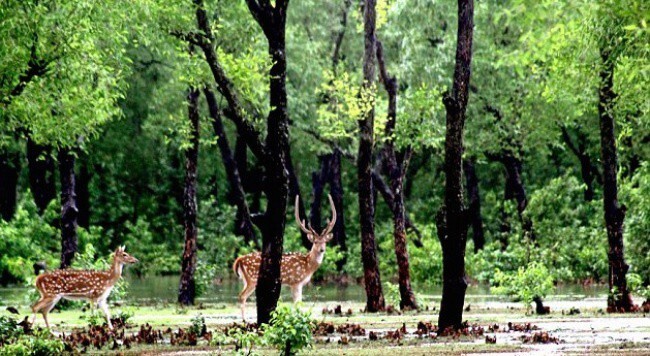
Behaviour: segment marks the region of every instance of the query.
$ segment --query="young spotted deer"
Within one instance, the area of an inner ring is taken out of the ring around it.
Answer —
[[[32,325],[35,321],[37,311],[42,314],[46,325],[49,329],[47,315],[58,302],[62,298],[70,300],[87,300],[101,308],[105,314],[109,328],[113,329],[108,308],[107,299],[113,287],[121,277],[124,264],[138,263],[138,260],[125,252],[123,245],[114,252],[112,265],[109,271],[98,271],[63,269],[41,274],[36,278],[35,285],[40,295],[39,301],[32,306],[33,316]]]
[[[290,286],[294,303],[302,300],[302,287],[309,282],[314,272],[318,269],[322,262],[324,257],[326,243],[330,241],[333,236],[331,232],[336,222],[336,211],[331,196],[328,196],[332,212],[332,219],[327,224],[326,228],[319,234],[310,226],[306,228],[304,220],[300,220],[298,209],[299,196],[296,196],[295,207],[295,219],[302,231],[305,232],[308,238],[313,244],[310,252],[306,254],[296,252],[283,254],[281,262],[281,283]],[[241,304],[242,318],[245,319],[245,308],[247,299],[254,291],[257,283],[261,261],[261,254],[257,252],[238,257],[233,265],[233,270],[244,283],[244,287],[239,296],[239,301]]]

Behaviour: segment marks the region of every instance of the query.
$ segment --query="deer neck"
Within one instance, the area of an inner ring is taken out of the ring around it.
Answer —
[[[309,267],[315,271],[322,264],[324,257],[325,252],[321,253],[316,249],[312,249],[307,256],[308,264]]]
[[[114,283],[121,278],[124,264],[120,262],[115,258],[113,258],[113,260],[110,272],[111,281]]]

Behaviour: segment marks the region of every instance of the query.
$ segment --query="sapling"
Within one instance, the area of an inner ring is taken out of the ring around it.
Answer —
[[[511,296],[517,301],[521,301],[525,306],[528,311],[533,301],[536,305],[536,313],[541,315],[550,313],[550,309],[544,306],[542,300],[554,287],[552,278],[547,268],[542,264],[538,262],[532,262],[527,265],[521,267],[516,271],[508,272],[504,272],[497,269],[494,276],[492,291],[496,294]]]

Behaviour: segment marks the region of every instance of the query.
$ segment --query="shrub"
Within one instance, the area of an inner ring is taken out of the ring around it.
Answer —
[[[41,356],[58,355],[62,354],[64,350],[64,346],[63,342],[54,336],[46,329],[32,332],[34,333],[25,334],[23,328],[13,319],[3,315],[0,319],[0,356],[5,356],[24,355],[28,356],[35,355]]]
[[[281,354],[286,356],[295,354],[304,348],[311,346],[313,339],[312,333],[315,328],[315,322],[311,317],[311,312],[302,312],[298,307],[292,308],[285,306],[280,306],[273,312],[270,324],[264,328],[264,337],[267,342],[277,348]]]
[[[544,298],[553,288],[553,280],[547,268],[542,264],[538,262],[532,262],[525,266],[520,267],[515,273],[509,272],[495,271],[492,292],[513,297],[515,301],[521,301],[528,310],[534,299],[539,298]]]
[[[193,318],[191,320],[191,325],[189,329],[189,331],[193,333],[198,336],[203,336],[207,331],[206,325],[205,323],[205,319],[200,313]]]
[[[650,285],[645,284],[645,282],[641,276],[637,274],[633,273],[629,273],[627,276],[628,287],[629,291],[643,298],[647,301],[650,301]]]
[[[59,238],[59,230],[53,226],[57,216],[55,203],[51,204],[42,217],[38,213],[37,209],[30,194],[26,194],[18,203],[13,220],[7,221],[0,219],[0,250],[2,254],[0,258],[0,284],[25,282],[33,273],[32,264],[38,261],[44,261],[50,266],[58,264]]]

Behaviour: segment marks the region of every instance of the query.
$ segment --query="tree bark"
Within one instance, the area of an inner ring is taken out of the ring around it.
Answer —
[[[226,173],[230,184],[230,190],[232,199],[238,210],[235,231],[238,236],[243,236],[246,243],[254,242],[257,245],[258,244],[252,221],[250,212],[239,173],[239,169],[229,145],[228,139],[225,132],[218,105],[216,98],[212,90],[206,87],[204,92],[208,106],[214,132],[217,137],[217,141]]]
[[[288,0],[276,0],[273,6],[269,0],[247,0],[247,4],[251,13],[262,29],[268,41],[269,54],[273,63],[269,73],[270,81],[270,104],[271,110],[267,119],[266,154],[265,161],[266,175],[265,194],[267,198],[267,209],[264,216],[262,258],[258,282],[256,286],[258,325],[269,323],[272,313],[276,308],[280,293],[280,267],[283,250],[283,239],[288,192],[287,152],[289,152],[288,114],[286,84],[286,50],[285,46],[286,16],[288,4]]]
[[[394,246],[398,270],[398,280],[400,295],[400,308],[403,310],[418,309],[410,279],[409,260],[406,238],[406,231],[403,184],[411,153],[410,147],[401,152],[398,159],[393,138],[397,115],[397,94],[398,86],[396,77],[390,76],[387,71],[381,42],[377,41],[377,46],[376,50],[380,76],[388,96],[388,118],[385,129],[387,139],[382,150],[383,162],[389,177],[394,202],[392,206],[394,229]]]
[[[89,187],[91,176],[87,164],[87,158],[84,160],[82,159],[79,165],[79,172],[76,183],[77,202],[79,211],[78,220],[78,225],[88,230],[90,223],[90,196]],[[137,212],[137,209],[133,210]]]
[[[337,212],[337,219],[333,231],[333,238],[332,243],[336,246],[340,246],[340,251],[344,252],[342,259],[336,262],[337,270],[341,272],[347,261],[347,248],[345,224],[345,210],[343,201],[344,195],[341,171],[341,149],[335,148],[330,161],[329,181],[330,191],[335,208]]]
[[[613,89],[613,79],[615,62],[607,50],[601,48],[600,53],[603,65],[600,72],[599,104],[598,109],[600,121],[601,157],[603,168],[603,179],[604,211],[609,247],[608,253],[609,265],[609,283],[610,293],[608,299],[608,312],[630,312],[633,308],[633,303],[627,287],[626,274],[629,268],[624,257],[623,225],[625,217],[626,207],[619,205],[617,181],[618,163],[613,108],[616,95]]]
[[[374,117],[374,102],[359,122],[360,133],[358,153],[358,181],[361,240],[361,250],[364,273],[364,281],[367,300],[366,311],[375,312],[383,310],[385,306],[377,257],[377,248],[374,231],[374,206],[372,173]],[[368,92],[373,90],[375,80],[376,32],[375,24],[376,18],[376,0],[366,0],[363,9],[365,44],[363,64],[363,71],[364,77],[363,90]]]
[[[185,175],[183,197],[184,249],[181,264],[181,274],[179,286],[178,302],[183,305],[190,305],[194,304],[196,293],[196,288],[194,275],[196,268],[197,240],[198,231],[197,226],[197,185],[198,165],[199,143],[199,111],[198,104],[200,92],[195,88],[190,88],[187,98],[188,100],[188,117],[191,131],[190,146],[185,152]]]
[[[574,143],[566,127],[562,126],[561,128],[562,132],[562,137],[567,146],[579,160],[581,167],[581,176],[586,187],[584,193],[584,201],[592,201],[595,195],[593,184],[594,177],[597,173],[597,170],[592,163],[591,158],[586,151],[585,143],[586,139],[584,133],[578,130],[577,137],[577,144]]]
[[[40,214],[43,214],[50,202],[56,198],[55,169],[55,164],[50,147],[37,144],[28,136],[27,139],[27,153],[28,171],[30,187],[35,203]]]
[[[61,188],[61,259],[60,268],[63,269],[70,267],[73,259],[78,249],[77,227],[78,223],[77,221],[79,212],[77,206],[75,167],[76,156],[71,149],[60,148],[58,153],[59,169]]]
[[[473,0],[458,0],[458,23],[456,59],[452,89],[451,93],[446,93],[443,100],[446,112],[445,163],[444,167],[446,180],[445,187],[444,205],[437,216],[438,236],[441,242],[443,257],[443,291],[438,323],[439,332],[444,333],[447,328],[451,327],[457,329],[461,327],[464,301],[467,285],[464,260],[468,225],[463,196],[462,172],[463,134],[470,79],[472,50],[473,28]]]
[[[463,167],[465,175],[467,192],[468,194],[468,215],[472,228],[474,247],[474,252],[478,252],[479,250],[483,249],[485,242],[483,227],[483,222],[481,212],[481,205],[478,180],[475,169],[475,158],[463,160]]]
[[[17,203],[17,188],[20,169],[20,158],[18,153],[16,152],[5,151],[0,153],[0,218],[6,221],[11,220],[15,212]]]

